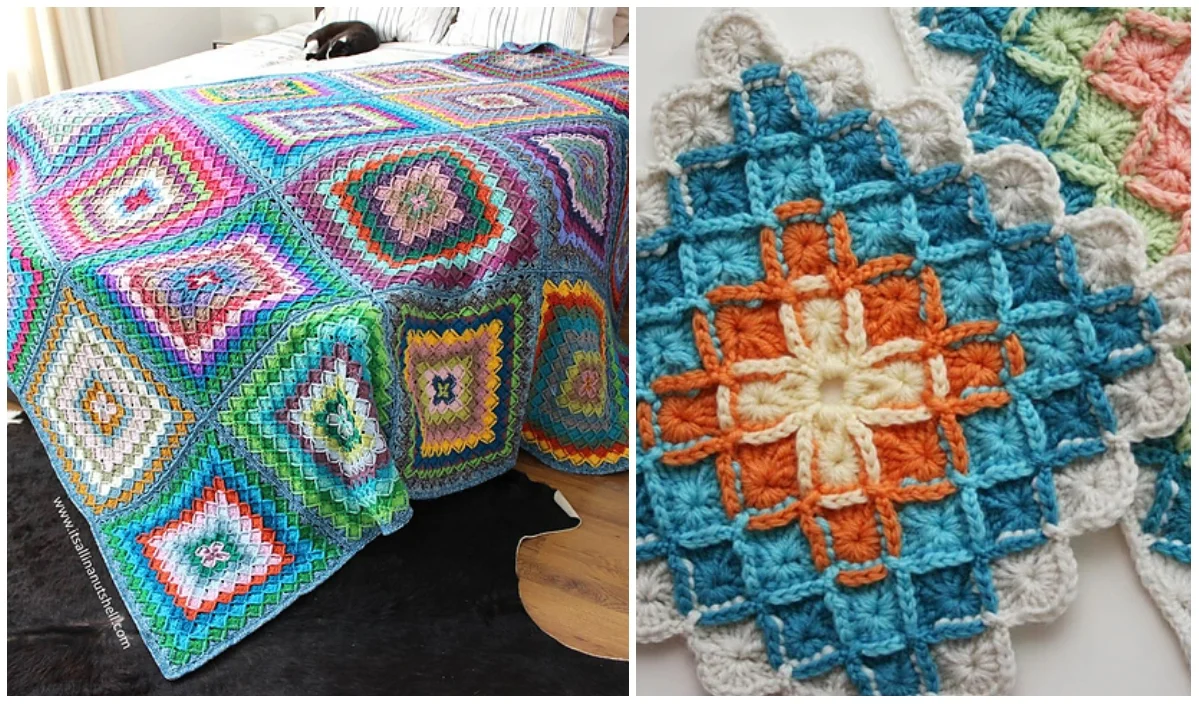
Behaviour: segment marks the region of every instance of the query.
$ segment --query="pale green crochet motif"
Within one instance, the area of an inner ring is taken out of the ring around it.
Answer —
[[[1045,151],[1064,178],[1063,197],[1076,208],[1107,204],[1125,210],[1138,221],[1147,234],[1149,261],[1155,262],[1172,252],[1189,249],[1189,169],[1182,175],[1187,187],[1180,187],[1178,174],[1169,172],[1175,156],[1189,150],[1189,129],[1166,130],[1156,116],[1165,114],[1170,100],[1189,103],[1189,93],[1177,97],[1168,89],[1174,76],[1184,74],[1180,61],[1189,55],[1189,7],[1148,10],[1060,8],[923,8],[919,24],[934,30],[926,41],[940,51],[969,53],[978,59],[980,71],[963,105],[976,143],[985,150],[1013,138]]]

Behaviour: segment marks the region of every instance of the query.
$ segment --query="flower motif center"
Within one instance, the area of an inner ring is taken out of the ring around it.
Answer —
[[[227,562],[231,556],[225,549],[225,544],[220,541],[215,541],[210,544],[199,546],[196,550],[196,556],[200,558],[202,565],[206,568],[212,568],[220,563]]]
[[[846,377],[839,375],[831,375],[822,380],[819,387],[821,402],[825,405],[840,405],[845,397],[845,391]]]
[[[969,461],[958,418],[1009,403],[1003,376],[1023,373],[1022,349],[1017,339],[999,334],[994,320],[950,325],[940,299],[940,283],[932,267],[901,254],[858,263],[843,213],[825,216],[818,201],[798,201],[775,209],[783,230],[762,229],[760,249],[765,278],[751,284],[721,286],[706,293],[714,314],[696,311],[693,327],[703,368],[657,379],[650,387],[662,398],[658,420],[667,449],[662,458],[665,465],[688,464],[712,455],[721,478],[723,503],[729,518],[748,512],[748,530],[770,530],[795,522],[806,537],[818,569],[835,568],[840,583],[857,587],[884,579],[888,572],[884,555],[899,556],[902,543],[896,508],[904,503],[937,501],[955,491],[949,472],[968,473]]]

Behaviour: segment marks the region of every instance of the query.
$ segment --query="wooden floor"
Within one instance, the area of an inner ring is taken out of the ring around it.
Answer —
[[[581,476],[552,470],[523,452],[517,463],[518,469],[534,480],[558,489],[579,515],[582,524],[574,530],[527,539],[521,545],[517,556],[520,596],[531,618],[547,633],[568,647],[601,657],[628,659],[629,601],[629,473],[604,476]]]

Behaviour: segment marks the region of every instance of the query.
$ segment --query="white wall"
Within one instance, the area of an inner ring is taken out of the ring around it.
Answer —
[[[225,8],[207,7],[115,7],[108,10],[121,54],[121,73],[142,69],[174,59],[211,49],[214,40],[236,41],[253,36],[255,20],[264,13],[275,17],[279,28],[314,19],[313,7],[250,7]]]
[[[212,48],[212,41],[220,36],[220,12],[215,8],[118,7],[108,9],[123,59],[122,72],[137,70]]]
[[[279,28],[314,20],[314,7],[241,7],[231,8],[219,8],[222,38],[229,40],[237,40],[255,36],[255,22],[259,16],[265,14],[274,17]]]

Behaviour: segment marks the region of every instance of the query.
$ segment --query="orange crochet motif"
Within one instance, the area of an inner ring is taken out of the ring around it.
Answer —
[[[1023,351],[1016,337],[996,338],[997,323],[988,320],[948,326],[935,271],[902,254],[857,262],[843,212],[824,217],[820,201],[806,200],[777,207],[782,233],[764,227],[759,238],[765,278],[750,285],[717,287],[706,296],[715,313],[712,327],[703,311],[694,312],[693,328],[702,368],[656,379],[651,387],[661,398],[658,419],[664,444],[687,444],[664,452],[663,463],[678,466],[714,457],[725,510],[731,519],[746,512],[749,529],[767,530],[797,521],[811,546],[814,565],[823,570],[836,560],[848,563],[837,576],[844,585],[862,585],[883,579],[888,573],[882,555],[899,556],[902,536],[895,504],[938,500],[956,490],[946,476],[947,459],[958,473],[968,472],[969,459],[958,417],[1009,403],[1009,394],[1001,388],[1000,373],[1020,374],[1024,369]],[[637,409],[641,442],[651,444],[648,406]]]

